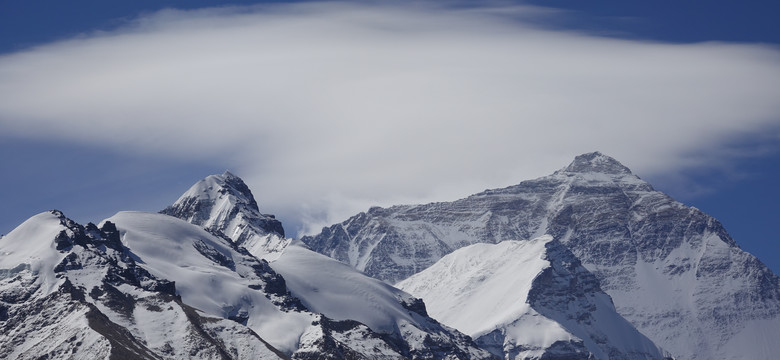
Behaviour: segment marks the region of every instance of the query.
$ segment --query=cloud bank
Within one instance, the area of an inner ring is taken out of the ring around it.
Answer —
[[[5,135],[75,141],[152,155],[220,161],[245,178],[254,190],[263,211],[276,213],[293,226],[309,232],[374,205],[452,199],[487,188],[503,186],[546,174],[567,164],[575,154],[597,150],[613,155],[641,175],[672,174],[681,169],[702,166],[719,166],[745,151],[725,145],[760,136],[777,139],[780,122],[780,103],[776,97],[780,78],[780,51],[769,46],[716,43],[672,44],[607,38],[537,26],[555,13],[532,7],[470,8],[405,7],[333,3],[227,8],[186,11],[169,10],[143,17],[113,32],[90,34],[0,57],[0,125]]]

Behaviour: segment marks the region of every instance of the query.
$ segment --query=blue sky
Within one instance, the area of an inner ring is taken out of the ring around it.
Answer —
[[[265,212],[278,214],[291,234],[317,228],[373,205],[455,199],[488,188],[501,187],[546,174],[566,165],[574,155],[598,149],[620,160],[655,187],[720,219],[739,244],[779,272],[780,249],[774,229],[780,192],[775,184],[780,172],[780,105],[776,93],[780,71],[780,26],[772,17],[780,8],[772,2],[714,1],[705,8],[678,2],[535,1],[484,6],[381,5],[367,6],[339,3],[223,8],[255,2],[204,1],[74,2],[0,2],[0,99],[0,168],[0,233],[5,233],[35,213],[57,207],[78,221],[98,221],[120,210],[160,210],[202,177],[229,169],[246,179]]]

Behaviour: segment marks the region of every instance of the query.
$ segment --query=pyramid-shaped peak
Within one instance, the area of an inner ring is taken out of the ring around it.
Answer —
[[[251,191],[244,181],[239,177],[228,171],[220,175],[216,174],[208,176],[191,187],[181,198],[191,197],[212,199],[221,197],[225,195],[231,196],[237,199],[241,203],[245,203],[255,210],[259,209]]]
[[[566,168],[562,169],[563,172],[574,173],[590,173],[613,174],[617,175],[622,174],[631,175],[631,170],[613,158],[597,151],[576,156],[573,162],[569,164]]]
[[[241,178],[226,170],[223,174],[210,175],[196,183],[188,190],[172,205],[162,210],[161,213],[176,217],[212,230],[220,231],[238,243],[242,243],[251,236],[243,233],[248,231],[261,235],[276,234],[280,237],[284,238],[284,231],[281,224],[273,215],[260,213],[257,203],[251,191]]]

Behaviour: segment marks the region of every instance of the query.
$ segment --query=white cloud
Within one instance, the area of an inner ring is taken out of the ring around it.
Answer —
[[[670,174],[682,168],[711,165],[738,153],[723,148],[723,143],[779,129],[780,113],[777,90],[780,79],[780,52],[768,46],[715,43],[673,44],[603,38],[580,33],[548,30],[530,25],[554,14],[535,7],[456,9],[320,3],[251,8],[228,8],[193,11],[165,11],[143,18],[115,32],[95,34],[0,57],[0,125],[6,134],[89,142],[120,149],[188,158],[220,158],[250,183],[263,209],[289,219],[305,219],[310,226],[342,219],[373,204],[448,199],[542,175],[567,164],[575,154],[597,150],[613,155],[640,174]]]

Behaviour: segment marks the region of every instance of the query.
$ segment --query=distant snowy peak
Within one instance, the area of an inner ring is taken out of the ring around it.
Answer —
[[[664,353],[616,312],[611,300],[600,288],[598,282],[563,245],[547,235],[530,241],[506,241],[496,244],[477,244],[462,248],[447,255],[427,269],[397,284],[402,289],[422,298],[428,305],[429,314],[447,324],[473,337],[477,343],[504,359],[539,359],[546,358],[593,359],[664,359]]]
[[[274,258],[280,250],[287,246],[289,240],[284,238],[284,230],[281,223],[272,215],[261,213],[252,192],[242,179],[228,171],[220,175],[211,175],[197,182],[171,206],[161,211],[161,213],[176,217],[209,230],[223,233],[237,244],[243,246],[254,255],[263,258]]]

